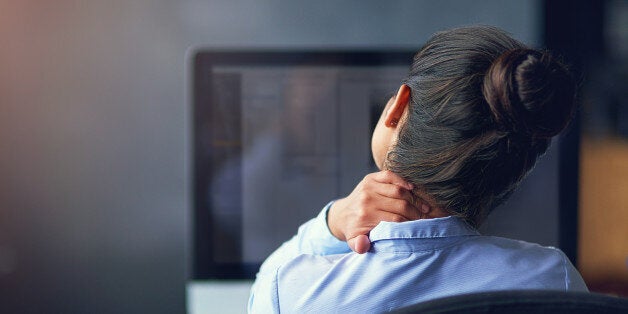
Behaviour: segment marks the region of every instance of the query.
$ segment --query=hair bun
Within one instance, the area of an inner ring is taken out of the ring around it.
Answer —
[[[484,79],[483,88],[483,94],[500,129],[506,130],[528,138],[549,138],[561,132],[569,122],[575,107],[575,83],[567,68],[546,53],[530,49],[514,49],[505,52],[492,63]]]

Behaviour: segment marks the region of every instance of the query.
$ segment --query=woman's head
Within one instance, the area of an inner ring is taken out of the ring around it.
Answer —
[[[433,205],[464,218],[474,225],[479,225],[490,211],[505,200],[547,149],[552,137],[560,133],[567,125],[574,110],[575,83],[566,68],[546,53],[528,48],[496,28],[483,26],[453,29],[435,34],[415,56],[408,77],[397,95],[387,105],[373,140],[374,155],[378,155],[376,149],[378,136],[391,137],[393,144],[386,148],[387,153],[378,164],[400,175],[421,188],[432,199]]]

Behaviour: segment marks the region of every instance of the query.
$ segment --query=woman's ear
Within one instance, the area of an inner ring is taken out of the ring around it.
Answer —
[[[384,118],[385,126],[395,128],[403,116],[406,109],[407,109],[410,98],[410,94],[411,90],[407,85],[403,84],[400,87],[395,97],[392,101],[391,105],[386,112]]]

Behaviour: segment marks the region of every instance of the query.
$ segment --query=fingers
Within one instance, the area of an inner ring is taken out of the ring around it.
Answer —
[[[378,182],[383,183],[393,184],[411,190],[415,187],[410,183],[406,182],[403,178],[392,172],[387,170],[374,173],[367,176]]]
[[[403,216],[409,220],[414,220],[420,218],[421,207],[422,203],[420,199],[416,198],[416,200],[412,194],[412,192],[391,184],[382,184],[378,183],[379,186],[374,187],[375,191],[380,197],[374,197],[369,201],[374,202],[368,205],[376,207],[379,210],[388,212]]]
[[[370,248],[370,241],[367,235],[359,235],[355,237],[348,240],[347,242],[350,248],[355,252],[359,254],[362,254],[367,252]]]
[[[374,182],[370,184],[375,190],[375,192],[385,197],[405,200],[413,206],[408,206],[407,204],[399,203],[388,208],[390,211],[401,215],[410,219],[418,219],[420,215],[416,217],[416,210],[424,214],[429,213],[431,208],[423,199],[420,191],[414,190],[414,186],[393,172],[387,170],[371,174]],[[418,195],[414,193],[419,193]]]
[[[411,191],[405,188],[406,187],[401,187],[397,185],[377,182],[372,182],[370,187],[374,192],[380,195],[388,198],[401,199],[408,201],[410,203],[414,203],[414,197]]]
[[[385,197],[400,199],[403,199],[413,204],[415,199],[412,192],[415,187],[410,183],[408,183],[399,176],[389,171],[380,171],[380,172],[369,174],[364,181],[368,181],[363,186],[364,190],[365,188]]]
[[[381,210],[386,212],[390,215],[396,216],[400,216],[405,219],[401,221],[414,220],[421,218],[421,209],[413,204],[404,200],[401,200],[388,198],[382,201],[382,206]],[[393,218],[392,220],[384,220],[387,221],[398,221]]]
[[[354,218],[361,222],[360,224],[371,223],[375,226],[378,222],[383,220],[388,221],[398,221],[398,219],[389,219],[390,215],[402,216],[400,221],[413,220],[420,218],[420,209],[404,199],[396,199],[383,196],[377,194],[375,195],[361,197],[357,204],[358,204],[357,209],[354,214]]]

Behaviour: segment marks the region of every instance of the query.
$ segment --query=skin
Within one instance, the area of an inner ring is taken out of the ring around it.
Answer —
[[[420,187],[414,186],[395,174],[385,169],[385,162],[388,151],[395,145],[400,127],[405,123],[410,99],[410,88],[406,85],[402,85],[395,96],[389,100],[379,119],[372,138],[371,147],[376,165],[381,171],[366,175],[349,195],[334,202],[328,213],[327,222],[331,232],[337,238],[348,243],[352,250],[360,254],[367,252],[370,248],[368,233],[381,221],[399,222],[449,216],[446,212],[439,208],[431,205],[431,197],[422,193]]]

